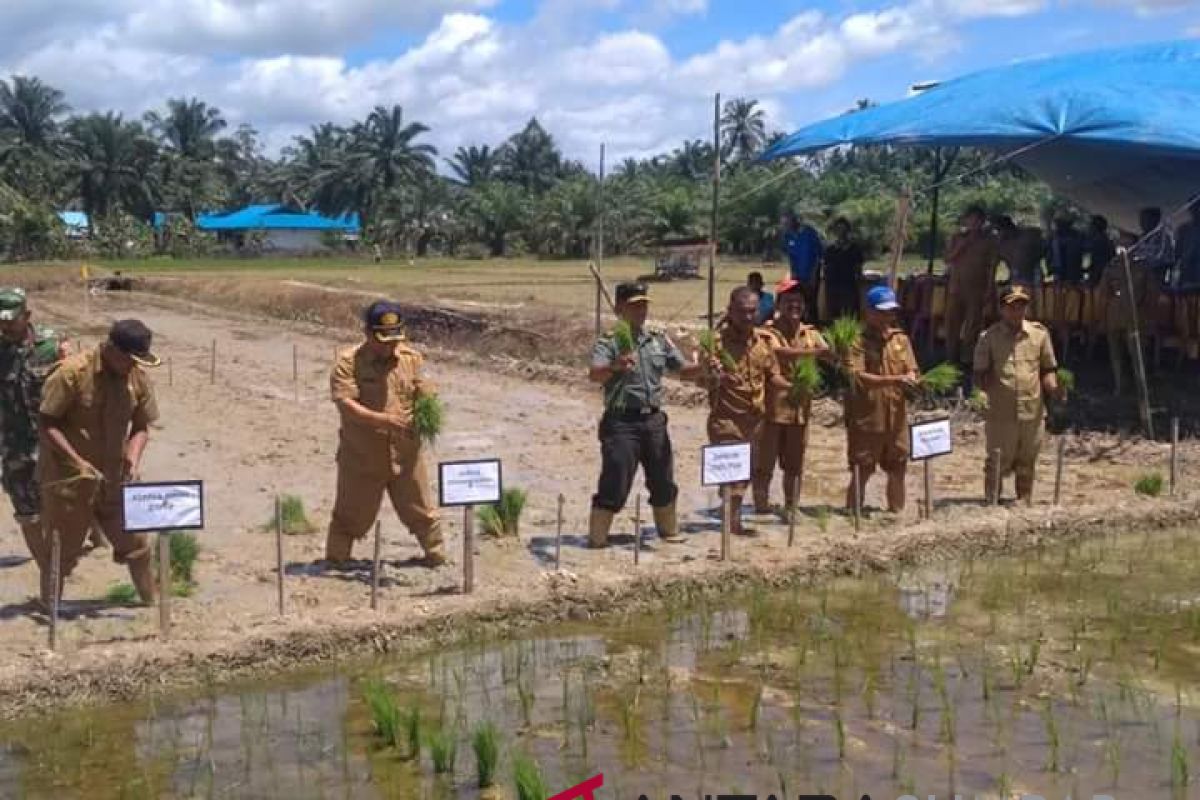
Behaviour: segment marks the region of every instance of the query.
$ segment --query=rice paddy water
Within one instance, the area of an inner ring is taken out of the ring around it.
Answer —
[[[777,591],[757,590],[716,601],[702,596],[680,599],[661,613],[601,624],[558,626],[519,640],[472,642],[456,649],[400,660],[383,660],[163,701],[67,713],[0,727],[0,796],[36,798],[247,797],[334,798],[471,798],[480,796],[480,771],[495,770],[488,796],[523,798],[557,792],[603,771],[601,798],[693,798],[738,793],[777,798],[824,793],[839,798],[974,797],[1189,798],[1200,757],[1200,535],[1182,531],[1119,535],[983,562],[965,562],[856,579],[838,579]]]

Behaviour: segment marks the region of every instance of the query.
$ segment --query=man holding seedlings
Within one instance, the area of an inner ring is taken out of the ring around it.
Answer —
[[[365,342],[339,352],[331,374],[331,396],[342,417],[339,438],[336,499],[327,536],[326,559],[336,566],[350,559],[354,541],[364,538],[375,521],[386,490],[398,516],[419,542],[425,554],[423,563],[430,568],[445,564],[440,520],[430,488],[420,437],[414,423],[414,409],[419,395],[433,395],[433,388],[420,377],[423,356],[405,342],[399,305],[381,300],[371,305],[365,313]]]
[[[704,372],[709,388],[710,412],[707,426],[710,443],[757,442],[765,417],[767,385],[773,381],[783,382],[773,347],[775,335],[754,325],[759,302],[753,290],[744,286],[732,291],[724,321],[705,350]],[[729,522],[731,532],[737,535],[751,535],[742,525],[741,504],[747,487],[744,483],[722,486],[722,496],[729,498],[734,514]],[[797,281],[796,289],[808,295],[801,281]]]
[[[807,433],[813,392],[819,387],[821,375],[814,358],[829,352],[828,346],[816,327],[805,324],[805,297],[798,282],[788,278],[778,286],[778,308],[775,318],[762,329],[770,335],[770,344],[784,380],[769,382],[766,388],[765,404],[766,416],[755,448],[753,472],[753,494],[756,513],[766,513],[770,510],[769,489],[777,462],[783,472],[784,508],[791,513],[802,478]]]
[[[114,322],[106,341],[94,349],[65,359],[46,381],[40,407],[40,445],[37,469],[42,498],[42,518],[46,536],[59,535],[61,552],[60,585],[54,588],[49,567],[41,568],[42,603],[50,604],[53,590],[61,593],[62,583],[76,566],[91,526],[98,525],[111,541],[114,561],[127,564],[133,582],[143,602],[153,601],[157,589],[152,564],[152,540],[149,534],[132,534],[122,531],[121,483],[137,479],[151,424],[159,418],[154,392],[145,370],[161,363],[151,350],[152,333],[141,321],[131,319]]]
[[[614,517],[624,507],[638,468],[641,463],[659,538],[669,542],[680,542],[676,508],[677,487],[673,475],[673,457],[667,417],[663,410],[663,376],[669,372],[692,378],[700,373],[699,365],[689,363],[665,333],[646,328],[649,300],[645,283],[629,282],[617,285],[615,307],[619,320],[612,334],[599,339],[594,346],[588,380],[604,385],[605,410],[599,426],[602,466],[597,491],[592,500],[588,544],[594,548],[605,548]]]
[[[861,340],[850,348],[847,366],[851,384],[846,400],[846,419],[848,431],[848,458],[852,476],[847,491],[847,507],[852,510],[858,508],[868,480],[878,466],[887,476],[887,503],[889,512],[900,513],[905,507],[905,476],[909,453],[909,437],[906,390],[915,389],[919,381],[918,366],[909,337],[896,325],[896,313],[899,308],[894,292],[886,286],[875,286],[866,295],[865,327]],[[857,481],[853,473],[857,466]]]
[[[985,468],[985,494],[989,503],[998,503],[997,491],[1000,480],[1011,471],[1015,472],[1017,498],[1031,503],[1036,463],[1041,444],[1045,411],[1043,393],[1056,396],[1059,392],[1056,373],[1057,365],[1049,332],[1040,324],[1026,319],[1031,297],[1026,286],[1016,285],[1009,289],[1002,299],[1001,320],[990,327],[980,338],[974,354],[975,385],[988,395],[986,422],[987,458]]]

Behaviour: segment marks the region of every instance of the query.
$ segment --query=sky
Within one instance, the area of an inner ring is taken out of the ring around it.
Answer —
[[[911,84],[1046,55],[1200,35],[1200,0],[525,0],[55,0],[0,0],[0,75],[35,75],[64,91],[74,111],[117,110],[131,117],[161,106],[168,97],[195,96],[221,109],[232,128],[245,121],[259,130],[270,153],[319,122],[360,120],[376,105],[402,104],[406,116],[430,126],[429,140],[445,157],[464,144],[499,144],[535,115],[569,155],[594,168],[602,142],[611,161],[669,151],[685,139],[711,138],[713,94],[756,98],[767,112],[770,129],[786,130],[847,110],[861,97],[881,102],[903,97]]]

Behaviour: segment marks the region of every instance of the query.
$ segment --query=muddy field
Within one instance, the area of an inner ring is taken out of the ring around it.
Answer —
[[[79,293],[51,289],[32,298],[39,319],[63,326],[91,345],[116,317],[139,315],[155,332],[157,348],[170,365],[154,373],[163,419],[153,435],[143,472],[146,480],[204,479],[207,516],[194,595],[173,601],[174,630],[168,642],[158,638],[156,610],[107,605],[102,599],[110,586],[128,578],[101,550],[85,558],[67,586],[58,654],[45,652],[46,622],[29,605],[38,579],[13,521],[0,521],[0,631],[7,645],[0,657],[0,712],[10,715],[39,707],[130,695],[150,687],[217,681],[265,669],[457,636],[472,621],[493,625],[506,617],[516,624],[614,611],[684,582],[715,587],[754,575],[775,577],[886,567],[890,559],[917,560],[974,549],[998,550],[1146,518],[1177,522],[1197,516],[1187,488],[1200,460],[1200,450],[1186,440],[1181,449],[1181,490],[1175,500],[1138,498],[1131,485],[1146,470],[1167,471],[1167,445],[1098,434],[1069,438],[1061,509],[1050,507],[1054,440],[1044,450],[1037,506],[1032,510],[982,507],[982,427],[963,416],[955,453],[934,464],[935,519],[929,524],[917,520],[923,474],[909,472],[910,509],[899,518],[872,510],[858,535],[839,508],[845,485],[844,432],[834,404],[822,403],[812,435],[796,546],[786,547],[786,527],[771,517],[749,517],[760,536],[734,542],[734,565],[720,565],[716,494],[699,486],[699,450],[704,441],[704,409],[692,403],[675,407],[671,419],[687,544],[668,546],[656,542],[650,525],[640,567],[632,567],[633,501],[616,526],[616,546],[599,553],[583,549],[590,496],[600,466],[595,431],[600,396],[570,369],[529,367],[495,352],[478,355],[429,347],[430,373],[448,406],[447,430],[429,459],[500,456],[507,483],[530,493],[520,541],[479,542],[474,596],[460,595],[462,512],[444,513],[452,564],[431,572],[410,564],[420,551],[387,507],[383,513],[385,571],[379,612],[368,610],[369,569],[343,575],[316,572],[333,493],[336,413],[327,396],[326,379],[334,347],[355,340],[346,326],[279,321],[173,296],[113,293],[92,298],[88,317]],[[280,621],[275,610],[274,537],[265,531],[278,492],[301,496],[319,533],[286,538],[287,616]],[[566,499],[562,574],[551,568],[558,494]],[[867,505],[881,505],[882,480],[868,488]],[[293,346],[299,357],[299,385],[292,381]],[[215,382],[210,382],[210,347],[217,349]]]

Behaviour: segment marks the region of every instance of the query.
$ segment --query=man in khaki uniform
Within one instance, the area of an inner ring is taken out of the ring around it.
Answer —
[[[974,206],[967,209],[962,218],[963,229],[952,237],[945,258],[947,266],[948,284],[945,327],[946,359],[953,363],[965,363],[971,356],[972,350],[981,330],[984,310],[995,284],[995,274],[999,258],[997,239],[984,227],[986,218],[982,208]]]
[[[865,329],[861,340],[851,351],[847,367],[851,377],[851,386],[846,399],[846,418],[848,430],[848,460],[852,475],[847,491],[847,509],[859,507],[860,497],[855,490],[865,493],[867,481],[878,466],[887,474],[887,499],[889,512],[900,513],[905,507],[905,478],[909,452],[909,434],[906,391],[916,386],[918,379],[918,366],[909,337],[895,325],[898,306],[893,290],[885,286],[875,286],[866,295]],[[852,473],[858,467],[858,487]]]
[[[757,441],[754,455],[753,490],[756,513],[767,513],[770,509],[770,487],[777,462],[783,473],[784,503],[785,514],[792,509],[801,483],[812,398],[809,394],[795,395],[788,380],[793,365],[798,359],[815,357],[828,353],[828,346],[816,327],[805,324],[805,296],[799,283],[789,278],[777,287],[778,305],[774,319],[761,329],[771,334],[771,346],[778,363],[780,380],[767,383],[765,400],[766,417]]]
[[[422,356],[404,342],[399,306],[380,300],[369,307],[365,315],[365,342],[339,352],[331,376],[331,395],[342,417],[337,458],[338,470],[336,499],[327,537],[326,559],[336,565],[350,560],[353,542],[366,536],[378,514],[385,490],[402,522],[417,539],[425,553],[424,564],[433,568],[445,563],[441,531],[420,440],[413,428],[413,407],[416,396],[434,391],[421,377]]]
[[[989,504],[998,502],[997,485],[1010,471],[1014,471],[1018,499],[1031,502],[1036,463],[1042,439],[1045,411],[1043,394],[1057,395],[1059,390],[1056,373],[1057,366],[1049,332],[1040,324],[1026,319],[1032,293],[1025,287],[1017,284],[1004,295],[1001,311],[1002,319],[993,325],[981,336],[974,353],[975,384],[989,397],[986,421],[987,458],[985,469],[985,493]]]
[[[720,355],[708,354],[703,361],[705,368],[702,379],[708,382],[710,409],[707,426],[710,443],[757,442],[764,417],[766,385],[773,380],[780,380],[777,361],[772,348],[773,335],[755,327],[754,323],[758,309],[758,297],[750,288],[743,286],[732,291],[725,320],[719,328],[717,340],[722,353],[726,354],[730,363],[726,365]],[[741,504],[747,488],[747,484],[732,484],[722,487],[722,496],[730,499],[734,511],[730,524],[731,532],[738,535],[749,534],[742,526]]]
[[[91,526],[97,524],[111,542],[114,561],[127,564],[134,585],[143,601],[153,601],[157,590],[152,565],[152,544],[150,535],[124,533],[121,500],[121,483],[137,479],[151,424],[159,418],[153,389],[144,369],[161,363],[151,352],[152,332],[137,319],[114,322],[106,342],[87,352],[65,359],[46,381],[41,399],[38,475],[42,498],[42,519],[46,537],[59,534],[61,551],[60,586],[53,587],[49,569],[41,569],[41,600],[48,605],[78,562]]]

